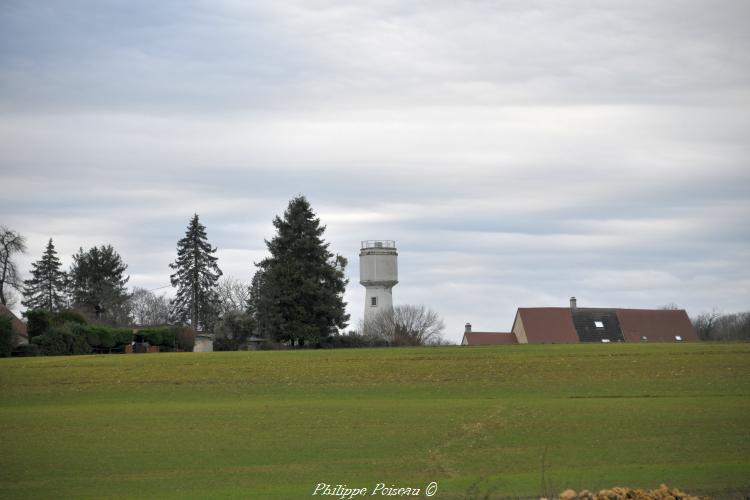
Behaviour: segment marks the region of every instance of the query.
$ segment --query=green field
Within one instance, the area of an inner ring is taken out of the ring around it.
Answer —
[[[628,486],[656,487],[663,482],[694,492],[726,497],[750,492],[750,344],[696,344],[515,346],[478,348],[462,347],[88,356],[0,359],[0,496],[10,498],[307,498],[320,482],[372,489],[381,481],[388,486],[423,488],[433,480],[439,485],[435,498],[469,498],[491,491],[497,496],[533,496],[551,490]]]

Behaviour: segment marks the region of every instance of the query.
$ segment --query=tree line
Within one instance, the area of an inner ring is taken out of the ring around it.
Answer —
[[[215,347],[220,350],[242,348],[251,338],[260,338],[288,346],[387,345],[422,343],[438,339],[443,327],[436,314],[422,307],[404,306],[379,319],[379,325],[362,325],[362,332],[340,335],[350,320],[343,297],[348,280],[344,277],[348,259],[331,252],[324,238],[325,230],[304,195],[291,199],[283,215],[274,218],[275,235],[266,244],[268,256],[255,264],[256,270],[249,284],[224,276],[218,265],[217,248],[210,244],[205,227],[196,213],[190,220],[184,235],[177,243],[177,259],[170,264],[170,282],[177,292],[172,299],[142,288],[128,289],[127,265],[111,245],[96,246],[73,254],[71,268],[64,270],[51,237],[41,257],[31,265],[28,279],[22,280],[14,258],[27,250],[25,238],[17,232],[5,227],[0,228],[0,300],[4,305],[12,303],[11,288],[22,294],[21,304],[28,310],[55,313],[71,310],[78,312],[90,323],[116,326],[185,325],[199,331],[215,332]]]
[[[737,313],[721,313],[714,311],[700,314],[690,319],[700,339],[705,340],[732,341],[737,340],[750,340],[750,311]]]

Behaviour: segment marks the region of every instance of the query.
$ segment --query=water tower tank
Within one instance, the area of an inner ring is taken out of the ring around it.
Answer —
[[[386,308],[392,308],[392,289],[398,282],[397,250],[393,240],[368,240],[361,242],[360,261],[360,282],[366,289],[365,307],[364,316],[365,323],[380,311]]]

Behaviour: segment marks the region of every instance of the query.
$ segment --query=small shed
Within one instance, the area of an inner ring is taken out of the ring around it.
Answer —
[[[214,338],[212,334],[204,333],[199,333],[195,337],[195,341],[194,345],[193,352],[213,352],[213,344]]]

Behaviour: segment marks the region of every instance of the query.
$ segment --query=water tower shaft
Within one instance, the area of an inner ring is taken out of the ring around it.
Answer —
[[[368,240],[361,242],[360,261],[360,282],[366,289],[364,317],[365,323],[380,311],[393,308],[392,295],[392,289],[398,282],[397,251],[393,240]]]

